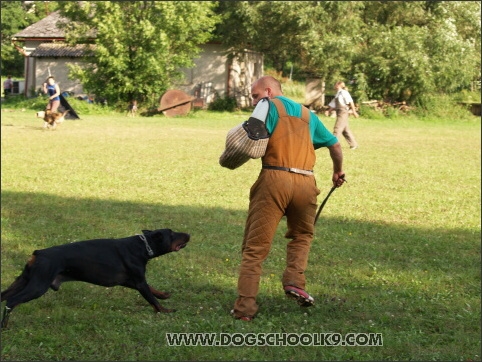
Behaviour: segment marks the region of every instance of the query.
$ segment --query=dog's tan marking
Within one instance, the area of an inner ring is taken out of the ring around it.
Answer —
[[[28,267],[29,266],[32,266],[34,263],[36,259],[36,256],[35,255],[31,255],[27,262]]]

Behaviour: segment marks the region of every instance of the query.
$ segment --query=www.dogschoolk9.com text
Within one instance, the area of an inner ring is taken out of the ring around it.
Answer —
[[[364,346],[368,347],[375,346],[383,346],[383,337],[381,333],[348,333],[346,334],[334,333],[244,333],[166,333],[166,341],[168,346],[219,346],[221,347],[236,346],[240,347],[245,346],[324,346],[328,347],[333,346]]]

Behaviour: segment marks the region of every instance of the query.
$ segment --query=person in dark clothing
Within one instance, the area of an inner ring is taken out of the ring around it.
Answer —
[[[7,97],[12,93],[13,83],[11,75],[8,75],[6,80],[5,80],[3,84],[4,92],[5,97]]]
[[[44,93],[48,94],[49,97],[49,101],[46,107],[46,110],[50,110],[52,112],[57,112],[57,110],[60,105],[60,90],[59,86],[55,82],[55,80],[53,76],[49,76],[43,86]]]

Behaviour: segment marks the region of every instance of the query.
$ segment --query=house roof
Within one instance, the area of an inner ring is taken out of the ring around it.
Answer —
[[[13,37],[14,39],[27,38],[33,39],[31,38],[65,39],[65,34],[64,30],[56,26],[59,21],[66,23],[69,21],[67,19],[61,16],[59,11],[55,11],[50,14],[46,17],[35,23],[29,26],[17,33]]]
[[[58,42],[60,43],[43,43],[38,46],[30,55],[32,57],[82,57],[92,55],[96,45],[90,44],[79,44],[74,46],[70,46],[67,44]]]

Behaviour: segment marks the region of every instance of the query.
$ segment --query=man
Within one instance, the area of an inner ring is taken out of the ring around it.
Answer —
[[[232,313],[235,318],[248,321],[253,319],[258,309],[256,298],[258,293],[262,264],[267,256],[279,222],[285,214],[287,221],[288,230],[285,236],[290,240],[287,245],[287,264],[281,280],[285,293],[296,300],[301,306],[312,306],[315,300],[305,291],[305,271],[311,242],[313,238],[317,201],[317,197],[320,192],[316,185],[313,169],[316,160],[315,149],[328,147],[333,164],[332,183],[338,187],[344,183],[344,173],[342,168],[343,158],[341,147],[336,137],[328,131],[315,114],[299,104],[283,96],[280,83],[274,77],[266,76],[259,79],[252,84],[251,93],[254,105],[264,97],[270,98],[270,108],[266,121],[266,127],[271,136],[265,154],[262,158],[262,169],[257,180],[250,190],[250,201],[242,248],[242,259],[240,267],[238,283],[238,294]]]
[[[11,80],[11,75],[8,75],[6,80],[5,80],[3,84],[4,92],[5,97],[7,97],[12,93],[13,83],[12,78]]]

